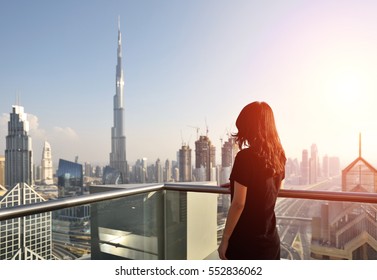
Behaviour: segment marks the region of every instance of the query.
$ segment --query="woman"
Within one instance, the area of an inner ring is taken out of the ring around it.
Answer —
[[[276,129],[273,111],[266,102],[254,102],[244,107],[237,118],[236,124],[238,131],[234,136],[240,150],[236,156],[233,168],[230,177],[231,198],[232,200],[222,238],[218,251],[220,259],[280,259],[280,239],[277,231],[275,214],[274,209],[278,192],[285,175],[285,166],[286,158]]]

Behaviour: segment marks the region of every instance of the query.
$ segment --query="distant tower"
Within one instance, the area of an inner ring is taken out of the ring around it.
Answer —
[[[235,142],[235,140],[233,137],[229,137],[228,141],[226,141],[223,145],[221,149],[221,161],[220,180],[220,184],[223,184],[229,182],[229,179],[231,171],[234,161],[234,159],[238,151],[238,146]]]
[[[361,150],[361,134],[359,134],[359,156],[342,171],[342,191],[347,191],[368,192],[377,193],[377,169],[375,168],[368,162],[362,157]]]
[[[66,197],[79,196],[84,194],[83,179],[83,166],[80,164],[62,159],[59,159],[58,169],[56,175],[57,179],[58,191],[58,197],[61,198]]]
[[[171,167],[172,169],[170,161],[167,158],[165,162],[164,175],[164,181],[166,182],[170,182],[172,179],[172,172]]]
[[[42,154],[41,167],[41,169],[42,183],[48,185],[53,184],[53,170],[52,157],[51,148],[50,144],[46,141],[45,141]]]
[[[179,160],[179,181],[184,182],[191,182],[192,180],[192,173],[191,154],[191,150],[189,146],[187,145],[182,145],[181,149],[179,151],[178,162]]]
[[[5,187],[5,158],[4,156],[0,156],[0,185],[1,187]]]
[[[128,177],[126,155],[126,138],[124,134],[124,109],[123,100],[124,79],[122,65],[122,51],[121,40],[120,23],[118,23],[118,46],[117,51],[116,80],[116,93],[113,100],[114,104],[114,114],[113,118],[114,124],[111,131],[111,144],[110,163],[110,167],[120,171],[123,179],[123,183],[128,181]]]
[[[222,147],[222,156],[221,161],[222,159],[222,164],[221,164],[223,168],[228,167],[232,167],[234,162],[234,159],[238,151],[238,146],[235,142],[235,140],[233,137],[229,137],[228,141],[225,142]]]
[[[302,152],[301,169],[301,175],[300,184],[303,185],[307,185],[309,181],[309,167],[308,150],[306,149],[305,148]]]
[[[163,170],[161,162],[162,161],[158,158],[156,161],[155,166],[155,178],[157,182],[158,183],[162,183],[163,181]]]
[[[309,163],[309,184],[312,184],[317,182],[318,169],[318,150],[316,144],[312,144],[311,149],[311,157]]]
[[[14,105],[10,114],[10,119],[8,123],[8,134],[6,137],[5,164],[5,184],[8,189],[10,189],[18,183],[25,183],[29,185],[33,185],[33,173],[32,146],[32,142],[29,133],[29,123],[27,119],[27,115],[22,106]]]
[[[195,143],[195,150],[196,160],[195,165],[196,169],[204,168],[206,173],[205,178],[206,182],[211,180],[211,172],[212,168],[216,166],[216,162],[215,158],[216,150],[214,146],[212,145],[210,140],[208,136],[200,136],[200,137]]]

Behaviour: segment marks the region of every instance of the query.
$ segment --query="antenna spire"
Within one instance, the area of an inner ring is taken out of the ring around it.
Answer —
[[[361,133],[359,133],[359,156],[361,159]]]

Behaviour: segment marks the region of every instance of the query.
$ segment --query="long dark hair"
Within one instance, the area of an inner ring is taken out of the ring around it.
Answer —
[[[249,147],[260,156],[265,158],[268,167],[273,169],[278,174],[284,171],[286,159],[284,150],[281,144],[276,127],[273,111],[267,103],[263,102],[258,102],[256,101],[245,106],[241,111],[237,119],[236,124],[238,131],[234,136],[236,142],[241,150],[245,147]]]

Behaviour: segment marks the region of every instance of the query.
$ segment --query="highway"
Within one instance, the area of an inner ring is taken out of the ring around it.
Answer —
[[[321,203],[322,204],[326,202],[322,201],[300,199],[278,198],[275,210],[277,218],[278,229],[281,241],[282,249],[282,258],[289,259],[310,259],[311,230],[311,221],[312,217],[320,216]],[[316,184],[304,186],[286,186],[286,189],[316,190],[335,191],[340,191],[340,185],[339,178],[325,180]]]

